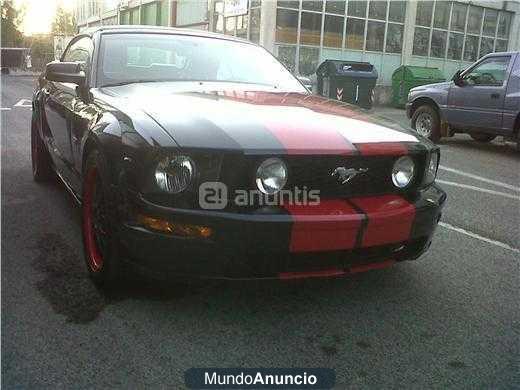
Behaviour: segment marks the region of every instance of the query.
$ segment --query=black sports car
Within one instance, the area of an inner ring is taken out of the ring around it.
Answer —
[[[166,28],[116,27],[110,25],[74,37],[59,61],[49,63],[34,94],[31,136],[34,180],[48,180],[55,172],[82,207],[84,252],[89,271],[95,281],[106,285],[119,275],[123,261],[151,274],[219,278],[291,278],[337,276],[388,266],[397,261],[417,258],[429,247],[446,195],[435,183],[440,149],[421,137],[393,127],[363,110],[335,101],[313,95],[265,49],[240,39],[203,32]]]

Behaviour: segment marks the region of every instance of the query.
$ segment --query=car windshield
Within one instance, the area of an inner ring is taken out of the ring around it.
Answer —
[[[221,39],[183,35],[150,33],[103,34],[101,42],[101,55],[98,67],[98,86],[105,86],[139,82],[172,81],[223,82],[255,84],[273,87],[283,91],[298,92],[305,92],[305,89],[294,76],[265,49],[251,44]]]

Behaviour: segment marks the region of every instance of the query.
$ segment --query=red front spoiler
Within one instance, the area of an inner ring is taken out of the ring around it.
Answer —
[[[335,269],[331,269],[315,271],[301,272],[286,272],[277,274],[280,280],[291,280],[313,278],[328,278],[344,276],[351,274],[366,272],[370,270],[378,269],[382,269],[390,267],[396,262],[394,260],[381,261],[383,262],[372,263],[354,266],[347,270]]]

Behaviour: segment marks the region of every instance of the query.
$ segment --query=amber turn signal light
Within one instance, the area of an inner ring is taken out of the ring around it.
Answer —
[[[210,227],[197,225],[184,224],[171,222],[166,220],[154,217],[139,214],[137,219],[139,223],[147,229],[183,237],[202,238],[207,238],[212,237],[213,231]]]

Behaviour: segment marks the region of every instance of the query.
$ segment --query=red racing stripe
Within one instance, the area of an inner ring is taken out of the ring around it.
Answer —
[[[303,121],[297,121],[297,123],[289,123],[282,121],[279,123],[272,118],[265,121],[265,125],[269,131],[273,134],[284,147],[287,153],[291,155],[315,154],[328,155],[333,154],[346,155],[357,154],[356,148],[341,135],[333,124],[319,123],[307,123]]]
[[[358,212],[344,200],[322,200],[318,205],[284,205],[285,209],[289,212],[293,219],[289,248],[290,252],[302,252],[327,251],[351,249],[355,247],[357,235],[361,225],[364,216]]]
[[[406,144],[397,142],[384,142],[382,143],[359,143],[355,144],[360,153],[364,156],[377,155],[391,155],[395,156],[404,155],[408,153],[408,149]]]
[[[363,235],[361,247],[368,247],[401,242],[409,240],[412,226],[416,214],[415,206],[402,197],[397,195],[385,195],[381,196],[357,198],[350,199],[350,201],[362,210],[366,215],[368,219],[368,223]]]

